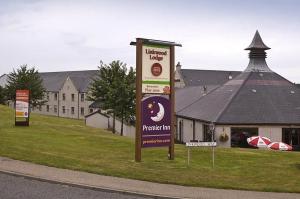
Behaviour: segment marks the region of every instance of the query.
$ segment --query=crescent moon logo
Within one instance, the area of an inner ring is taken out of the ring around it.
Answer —
[[[158,103],[159,109],[159,110],[156,116],[152,117],[151,118],[152,121],[157,122],[161,121],[163,119],[165,112],[164,108],[162,104]]]

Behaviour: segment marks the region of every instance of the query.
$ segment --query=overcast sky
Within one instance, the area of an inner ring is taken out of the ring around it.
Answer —
[[[176,62],[180,61],[183,68],[218,70],[244,70],[248,63],[248,52],[244,50],[251,42],[255,32],[258,29],[266,45],[270,47],[267,61],[270,68],[293,82],[300,82],[300,1],[294,0],[209,0],[205,1],[195,0],[111,0],[107,1],[95,0],[0,0],[0,74],[8,73],[20,65],[25,64],[36,67],[40,72],[55,71],[97,69],[100,59],[106,63],[116,60],[120,60],[131,66],[135,66],[135,48],[129,45],[130,41],[134,41],[136,37],[151,38],[178,42],[182,44],[183,48],[176,48]]]

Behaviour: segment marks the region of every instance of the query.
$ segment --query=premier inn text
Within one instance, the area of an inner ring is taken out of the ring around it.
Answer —
[[[155,125],[147,126],[149,125],[144,125],[142,126],[143,132],[148,131],[158,131],[165,130],[169,130],[171,129],[169,125]]]

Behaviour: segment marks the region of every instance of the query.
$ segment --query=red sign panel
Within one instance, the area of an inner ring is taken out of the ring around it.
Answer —
[[[16,90],[16,110],[15,108],[16,113],[16,117],[21,118],[28,118],[29,110],[29,90]]]

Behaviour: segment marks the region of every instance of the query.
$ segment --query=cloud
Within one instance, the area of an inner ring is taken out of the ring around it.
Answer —
[[[199,1],[182,1],[176,0],[169,2],[155,0],[151,1],[60,1],[56,0],[28,1],[0,1],[0,74],[10,72],[12,66],[16,67],[24,63],[37,66],[42,71],[86,69],[95,69],[101,59],[106,62],[110,62],[115,59],[120,59],[130,65],[135,65],[135,49],[128,43],[137,37],[141,37],[175,41],[183,44],[182,48],[176,48],[176,60],[181,62],[184,68],[214,69],[223,70],[243,70],[248,64],[247,52],[243,50],[251,41],[257,28],[260,32],[262,37],[266,44],[272,48],[268,53],[268,63],[273,70],[284,73],[288,79],[300,82],[295,74],[300,72],[298,65],[299,59],[297,54],[300,50],[299,45],[294,45],[300,42],[298,35],[300,34],[299,14],[297,10],[299,3],[291,0],[283,1],[274,0],[252,1]]]

